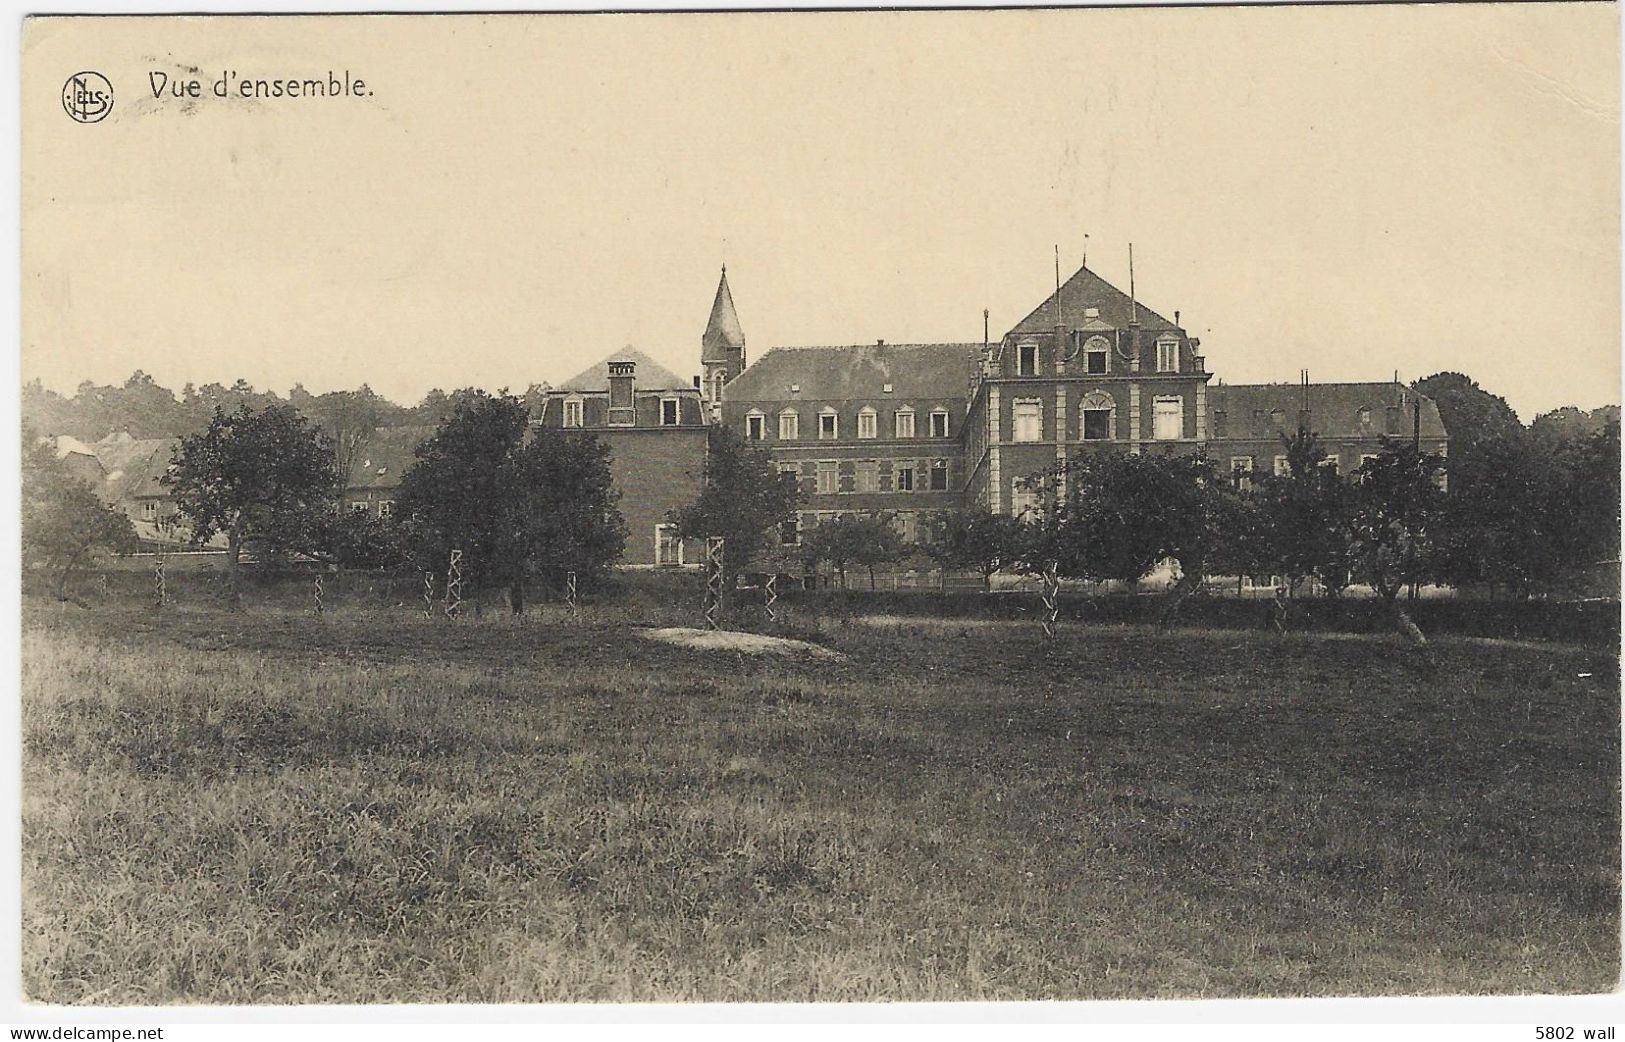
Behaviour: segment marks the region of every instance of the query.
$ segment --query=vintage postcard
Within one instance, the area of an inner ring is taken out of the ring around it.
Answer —
[[[1617,5],[1557,3],[702,13],[28,17],[21,28],[21,1010],[44,1016],[109,1007],[437,1004],[979,1002],[1608,994],[1620,978],[1620,57]]]

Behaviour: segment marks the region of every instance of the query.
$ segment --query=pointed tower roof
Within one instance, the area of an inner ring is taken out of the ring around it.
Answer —
[[[1129,296],[1084,266],[1073,275],[1061,286],[1061,322],[1073,329],[1082,328],[1088,320],[1085,313],[1088,308],[1098,309],[1099,320],[1117,328],[1128,328],[1134,310]],[[1051,295],[1011,330],[1011,334],[1051,332],[1056,324],[1055,294]],[[1137,315],[1142,329],[1153,331],[1174,330],[1175,325],[1153,311],[1142,302],[1137,303]]]
[[[702,338],[702,363],[729,360],[728,352],[744,350],[745,340],[728,284],[724,264],[707,326]]]

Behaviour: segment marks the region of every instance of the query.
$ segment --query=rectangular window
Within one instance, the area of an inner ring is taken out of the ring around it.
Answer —
[[[682,563],[682,552],[681,541],[678,537],[676,527],[669,524],[658,524],[656,528],[655,538],[656,564],[663,566],[674,566]]]
[[[1018,376],[1037,376],[1038,356],[1038,348],[1036,344],[1026,343],[1018,346]]]
[[[1088,440],[1105,440],[1110,438],[1110,424],[1111,410],[1105,409],[1083,409],[1082,413],[1083,417],[1083,439]]]
[[[1158,372],[1176,372],[1178,368],[1178,342],[1171,340],[1158,341],[1157,347],[1158,351]]]
[[[877,415],[873,410],[865,409],[859,413],[858,418],[857,435],[859,439],[873,439],[877,437]]]
[[[765,417],[753,414],[748,416],[746,420],[747,432],[747,439],[751,441],[762,441],[764,434]]]
[[[156,501],[149,500],[142,503],[142,516],[146,519],[156,519],[157,515],[157,507],[158,505]]]
[[[679,401],[675,398],[662,398],[661,403],[660,421],[662,426],[670,426],[679,424]]]
[[[834,494],[837,489],[837,463],[833,461],[818,461],[817,466],[816,490],[818,494]]]
[[[911,463],[899,464],[895,472],[896,488],[897,492],[912,492],[915,488],[915,466]]]
[[[1041,403],[1035,400],[1018,400],[1013,403],[1013,440],[1017,442],[1034,442],[1042,439],[1042,410]]]
[[[1237,488],[1244,491],[1252,489],[1252,473],[1254,465],[1254,459],[1250,456],[1237,456],[1230,459],[1233,479]]]
[[[1285,477],[1290,475],[1290,464],[1286,455],[1276,455],[1273,459],[1273,474],[1278,477]]]
[[[837,437],[838,431],[837,415],[832,411],[819,414],[819,439],[824,440],[831,440]]]
[[[1103,341],[1097,339],[1090,342],[1085,353],[1086,373],[1093,375],[1105,375],[1108,371],[1109,348]]]
[[[392,501],[384,500],[379,503],[378,508],[379,515],[382,517],[388,517],[393,515],[393,505]]]
[[[946,491],[948,487],[948,460],[940,459],[932,462],[931,466],[930,485],[932,491]]]
[[[794,546],[800,544],[800,521],[799,516],[782,521],[779,527],[779,540],[781,546]]]
[[[930,417],[931,437],[936,438],[947,438],[949,434],[948,415],[947,411],[939,409],[932,412]]]
[[[912,544],[918,541],[918,528],[916,515],[911,512],[898,512],[892,521],[900,537],[905,544]]]
[[[855,469],[855,492],[870,493],[877,491],[878,485],[878,462],[871,460],[857,462]]]
[[[583,427],[583,403],[579,400],[569,400],[564,403],[564,427]]]
[[[1041,500],[1038,492],[1028,487],[1024,481],[1017,481],[1012,488],[1011,501],[1011,516],[1021,519],[1029,523],[1035,523],[1039,520],[1036,515]]]
[[[354,512],[360,512],[364,513],[369,511],[369,504],[364,501],[353,501],[350,505],[350,509]]]
[[[1153,404],[1153,438],[1157,440],[1175,440],[1183,437],[1183,405],[1181,397],[1157,397]]]
[[[796,440],[799,435],[799,414],[793,411],[786,411],[779,414],[779,440]]]
[[[899,410],[895,416],[895,438],[900,439],[911,439],[915,437],[915,416],[912,410]]]
[[[1339,460],[1336,454],[1332,454],[1324,457],[1318,464],[1321,468],[1327,471],[1333,476],[1339,475]]]

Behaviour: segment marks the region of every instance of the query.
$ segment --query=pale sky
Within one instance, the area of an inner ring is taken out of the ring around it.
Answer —
[[[1134,241],[1139,296],[1201,337],[1210,368],[1225,382],[1379,380],[1460,369],[1530,417],[1555,406],[1620,401],[1619,32],[1617,7],[1599,4],[915,13],[49,20],[26,27],[23,70],[23,376],[69,392],[81,379],[118,383],[139,367],[169,386],[244,378],[259,387],[372,388],[406,405],[429,389],[555,381],[630,343],[682,375],[698,372],[700,336],[724,260],[753,358],[776,344],[980,340],[985,306],[997,337],[1052,290],[1054,243],[1070,273],[1089,241],[1090,266],[1126,288],[1128,241]],[[229,102],[208,96],[209,84],[228,68],[256,78],[324,76],[329,68],[365,78],[372,97]],[[81,126],[62,110],[62,83],[84,68],[106,74],[117,98],[107,120]],[[205,98],[153,101],[148,72],[182,75],[200,69]]]

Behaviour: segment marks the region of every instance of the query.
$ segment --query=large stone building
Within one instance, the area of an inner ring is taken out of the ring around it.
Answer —
[[[1319,434],[1332,462],[1350,471],[1377,451],[1381,435],[1417,435],[1427,451],[1446,452],[1446,434],[1434,402],[1396,383],[1215,385],[1199,343],[1178,324],[1132,299],[1085,266],[1004,335],[984,343],[888,344],[770,349],[756,362],[728,378],[721,388],[721,420],[771,452],[782,471],[795,472],[807,497],[799,528],[844,512],[887,512],[909,536],[928,513],[973,504],[998,513],[1019,515],[1037,502],[1029,479],[1082,453],[1105,451],[1166,453],[1204,451],[1243,479],[1254,470],[1284,467],[1282,436],[1302,423]]]

